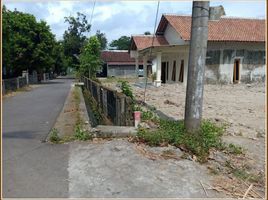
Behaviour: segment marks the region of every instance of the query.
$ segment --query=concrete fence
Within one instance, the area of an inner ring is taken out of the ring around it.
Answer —
[[[99,83],[96,82],[85,77],[82,77],[81,80],[84,84],[84,86],[90,93],[97,103],[99,108],[106,118],[108,118],[114,125],[121,126],[134,126],[134,119],[132,107],[133,105],[132,99],[123,94],[111,89],[104,86]]]
[[[17,89],[22,88],[28,85],[27,81],[27,77],[26,76],[24,77],[20,77],[8,79],[3,79],[2,82],[2,93],[3,95],[7,93],[12,91],[16,91]]]

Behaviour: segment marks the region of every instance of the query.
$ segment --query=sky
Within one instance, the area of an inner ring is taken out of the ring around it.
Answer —
[[[94,12],[92,19],[92,28],[89,35],[94,35],[98,29],[105,34],[109,42],[118,38],[123,35],[130,36],[136,34],[142,34],[146,31],[153,33],[154,29],[155,19],[157,7],[157,1],[116,1],[108,0],[104,1],[96,0]],[[68,24],[64,22],[64,17],[69,16],[76,16],[77,11],[87,16],[89,22],[94,2],[93,0],[83,1],[55,1],[49,0],[29,1],[4,0],[4,5],[10,10],[14,10],[15,8],[19,11],[26,12],[34,15],[37,19],[46,21],[48,25],[50,25],[52,31],[56,36],[57,39],[62,39],[64,31],[68,28]],[[228,0],[224,1],[211,1],[209,6],[217,6],[221,5],[225,8],[226,17],[261,18],[266,18],[265,14],[266,8],[265,0],[245,1],[235,1]],[[162,14],[172,14],[191,15],[192,7],[192,1],[164,1],[160,1],[157,23],[159,22]]]

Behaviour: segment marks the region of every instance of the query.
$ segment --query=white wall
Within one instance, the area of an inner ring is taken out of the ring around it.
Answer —
[[[170,45],[182,45],[189,44],[189,42],[188,41],[184,41],[181,37],[176,31],[170,24],[168,24],[166,29],[164,33],[164,36]]]

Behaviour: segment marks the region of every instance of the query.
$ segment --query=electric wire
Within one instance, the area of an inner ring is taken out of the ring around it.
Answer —
[[[149,59],[151,59],[152,54],[152,50],[154,42],[155,36],[156,38],[156,34],[155,31],[156,33],[156,28],[158,16],[159,10],[160,1],[158,1],[156,14],[155,19],[154,28],[152,42],[149,55]],[[144,104],[146,100],[146,92],[148,81],[148,79],[147,74],[146,75],[145,80],[144,96]],[[146,73],[147,73],[147,63],[146,64]],[[152,66],[152,63],[151,64]]]

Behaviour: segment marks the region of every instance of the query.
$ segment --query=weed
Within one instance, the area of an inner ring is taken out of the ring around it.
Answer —
[[[128,82],[128,81],[121,80],[117,82],[121,83],[121,87],[122,93],[129,97],[133,100],[134,100],[134,97],[132,89]]]
[[[199,133],[194,134],[186,132],[183,121],[175,121],[159,120],[159,129],[155,131],[151,131],[144,129],[139,129],[137,136],[139,140],[144,142],[151,146],[161,146],[164,144],[170,144],[183,149],[192,154],[197,155],[198,161],[202,162],[206,162],[209,154],[209,150],[213,148],[218,149],[223,149],[224,147],[221,138],[224,129],[221,127],[216,126],[216,125],[209,121],[203,121]]]
[[[142,111],[142,120],[144,121],[149,120],[154,118],[154,113],[150,111]]]
[[[231,154],[239,155],[240,154],[244,154],[243,148],[239,146],[237,146],[233,144],[229,144],[226,148],[226,151]]]
[[[75,133],[74,135],[75,139],[84,141],[92,139],[92,135],[87,131],[85,131],[82,129],[80,124],[77,124],[75,128]]]
[[[50,133],[49,141],[53,143],[59,143],[60,142],[60,138],[58,134],[59,134],[58,130],[54,128],[53,128]]]

